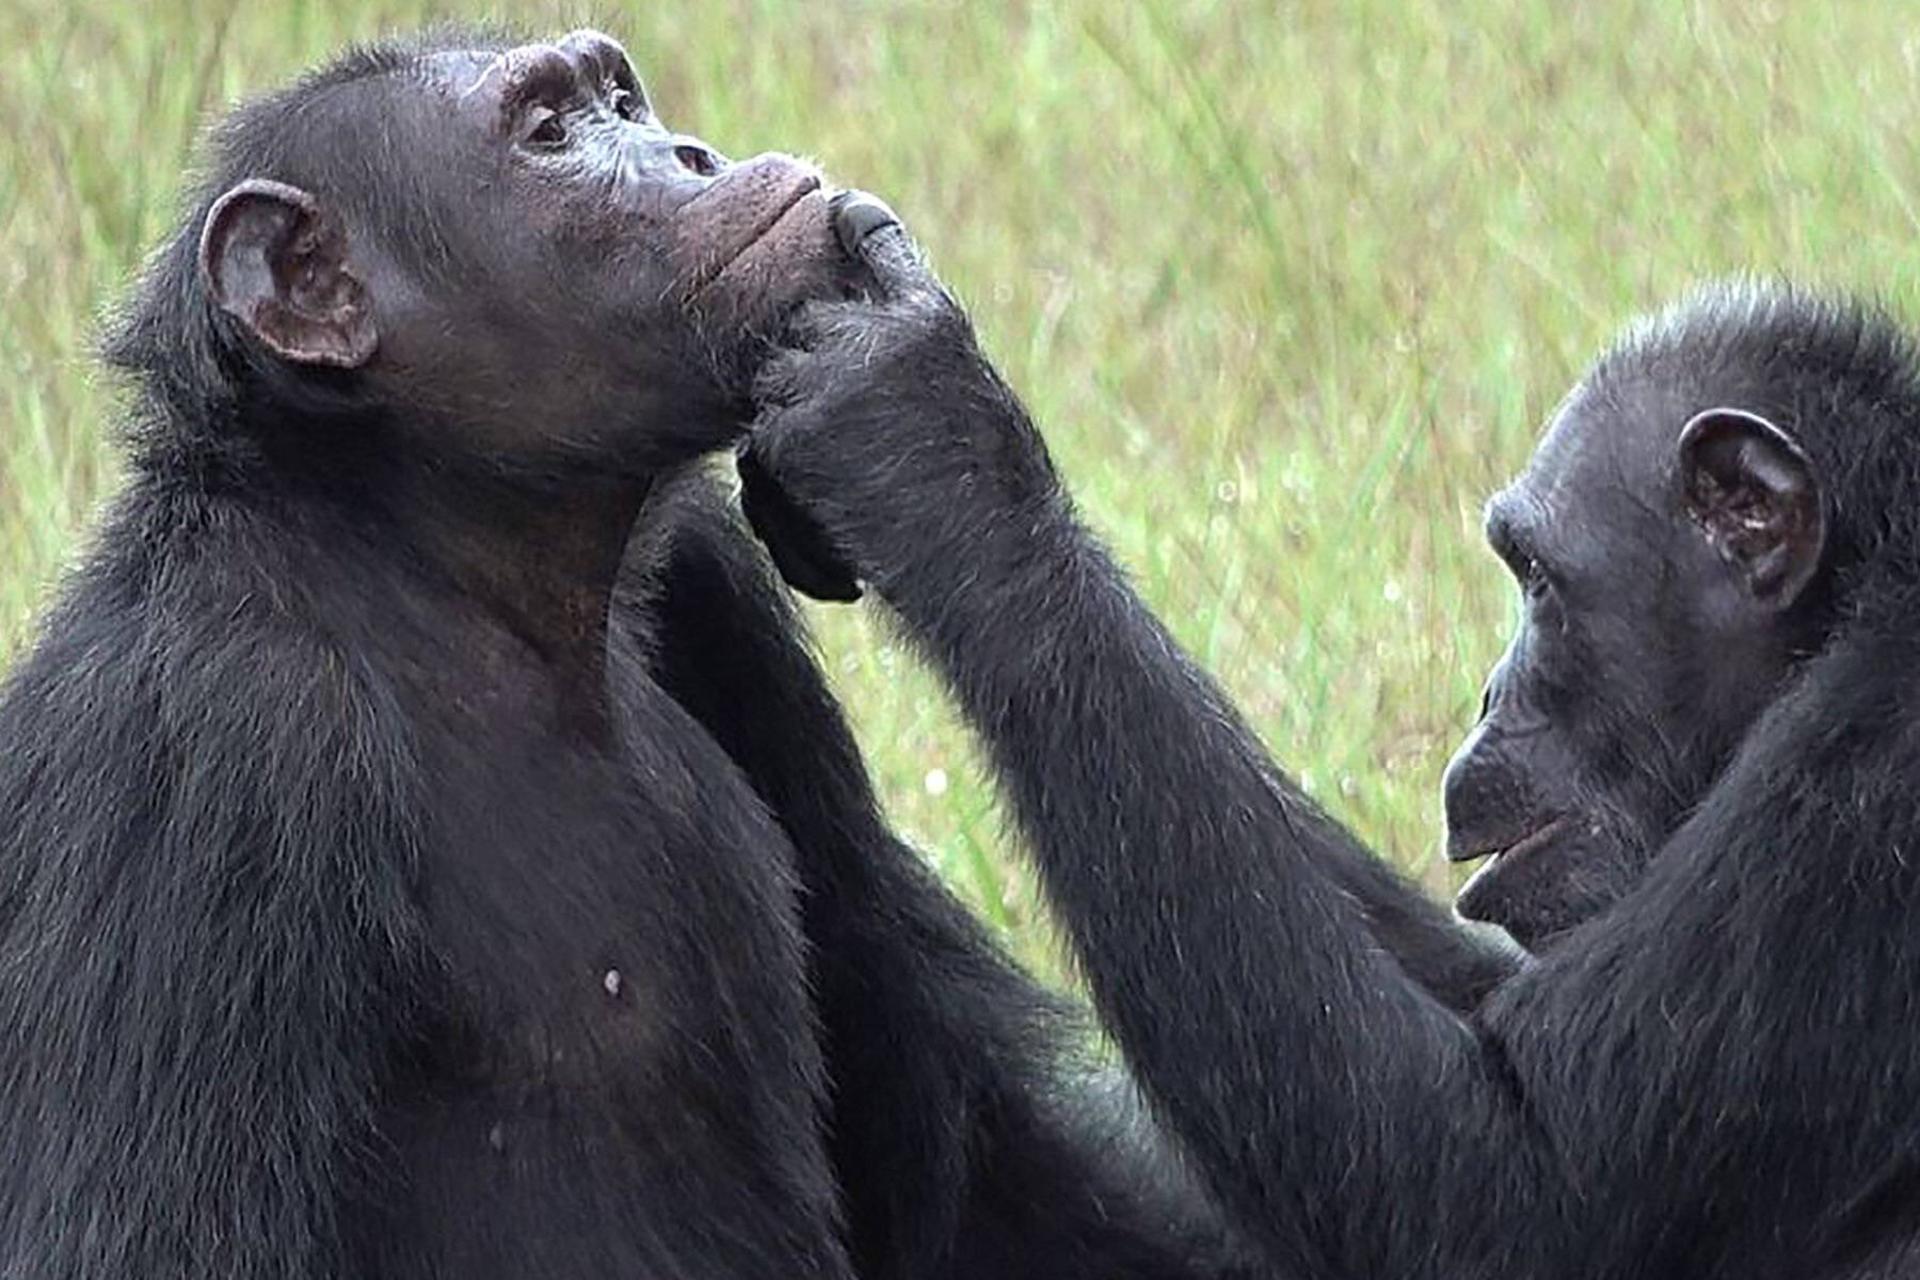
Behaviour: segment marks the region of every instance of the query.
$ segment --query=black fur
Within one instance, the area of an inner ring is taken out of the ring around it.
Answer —
[[[740,766],[798,849],[804,923],[831,1078],[830,1150],[850,1217],[852,1250],[862,1276],[1105,1277],[1190,1274],[1218,1265],[1217,1228],[1173,1156],[1137,1112],[1127,1080],[1078,1060],[1088,1040],[1074,1011],[1017,971],[919,858],[886,829],[851,732],[803,642],[800,622],[765,560],[706,476],[680,477],[648,505],[618,605],[627,641],[648,654],[661,686],[702,722]],[[1175,1264],[1170,1241],[1191,1261]]]
[[[821,309],[766,385],[756,462],[944,673],[992,756],[1105,1017],[1152,1101],[1277,1277],[1832,1277],[1911,1275],[1920,1225],[1920,730],[1920,386],[1911,349],[1886,323],[1856,309],[1759,289],[1712,295],[1616,352],[1575,398],[1565,430],[1614,454],[1616,485],[1589,497],[1634,518],[1620,555],[1691,536],[1664,453],[1690,415],[1721,405],[1752,406],[1795,435],[1823,484],[1830,531],[1824,581],[1785,647],[1791,663],[1718,765],[1689,756],[1672,825],[1612,909],[1586,920],[1480,1002],[1440,999],[1369,932],[1369,911],[1341,881],[1354,847],[1279,771],[1212,683],[1182,655],[1071,512],[1030,421],[981,356],[957,307],[922,281],[886,281],[879,302]],[[1630,617],[1648,661],[1698,662],[1656,618]],[[1552,512],[1584,522],[1588,506]]]
[[[740,431],[714,371],[636,341],[676,333],[675,294],[643,290],[656,315],[594,314],[591,278],[555,298],[490,296],[491,345],[460,364],[313,368],[275,355],[244,308],[216,308],[198,259],[202,225],[219,193],[251,178],[304,188],[346,234],[268,247],[378,291],[399,271],[429,299],[493,284],[606,228],[532,218],[510,243],[474,231],[529,160],[498,143],[485,185],[461,170],[483,144],[453,130],[422,59],[430,44],[363,53],[241,113],[216,137],[209,179],[130,307],[112,353],[139,381],[127,484],[0,696],[0,1206],[0,1274],[11,1280],[320,1277],[1180,1277],[1216,1273],[1218,1231],[1145,1124],[1071,1072],[1072,1031],[1058,1006],[1012,968],[880,822],[858,756],[777,589],[690,461]],[[648,369],[503,364],[554,349],[591,352],[598,334]],[[663,166],[658,121],[616,125],[602,111],[594,135]],[[598,638],[636,513],[611,639]],[[448,406],[472,403],[498,411],[489,437]],[[433,166],[390,149],[446,134]],[[388,342],[418,295],[376,311]],[[517,389],[512,404],[470,400],[474,385]],[[652,271],[645,243],[616,265]],[[574,198],[543,178],[540,199]]]

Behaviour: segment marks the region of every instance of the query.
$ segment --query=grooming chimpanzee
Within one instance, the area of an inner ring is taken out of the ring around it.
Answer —
[[[1618,900],[1638,881],[1656,852],[1708,792],[1771,703],[1835,633],[1837,557],[1823,565],[1826,502],[1853,501],[1850,457],[1816,470],[1805,451],[1822,447],[1829,421],[1844,420],[1849,451],[1872,424],[1844,400],[1822,407],[1819,397],[1855,395],[1861,382],[1899,387],[1907,351],[1886,323],[1788,296],[1720,294],[1671,317],[1665,334],[1640,334],[1606,361],[1545,438],[1528,472],[1488,506],[1487,539],[1520,585],[1526,607],[1508,650],[1488,679],[1479,722],[1448,768],[1445,789],[1451,859],[1488,858],[1458,896],[1462,914],[1497,924],[1536,951]],[[1715,392],[1727,402],[1685,418],[1678,439],[1652,438],[1624,460],[1600,443],[1614,418],[1661,426]],[[1737,339],[1748,346],[1722,356],[1719,381],[1685,383],[1665,373],[1676,360],[1709,366],[1699,348]],[[1818,354],[1787,365],[1773,347],[1803,343]],[[1656,490],[1656,482],[1684,484],[1680,494]],[[1777,426],[1811,417],[1797,434]]]
[[[127,485],[0,701],[0,1275],[38,1277],[1173,1277],[1211,1266],[1163,1156],[1089,1096],[1064,1090],[1059,1009],[1005,962],[880,823],[855,748],[754,548],[691,461],[740,434],[757,355],[801,298],[841,295],[858,274],[831,237],[818,176],[778,156],[734,165],[658,123],[618,45],[586,32],[552,45],[381,47],[238,112],[216,136],[207,184],[153,264],[110,349],[140,387]]]
[[[1339,877],[1354,848],[1277,770],[1214,687],[1182,656],[1071,513],[1034,427],[976,348],[964,316],[888,227],[862,247],[884,285],[873,300],[822,305],[796,324],[799,346],[768,369],[749,469],[766,533],[871,584],[942,672],[990,749],[1103,1013],[1152,1101],[1277,1276],[1781,1277],[1914,1275],[1920,1257],[1920,617],[1920,378],[1913,349],[1886,321],[1854,308],[1757,288],[1710,293],[1627,338],[1568,397],[1523,479],[1493,504],[1489,530],[1526,591],[1528,619],[1491,683],[1486,718],[1449,782],[1456,850],[1506,849],[1494,867],[1586,848],[1636,871],[1588,905],[1617,897],[1465,1013],[1442,1002],[1376,941]],[[1513,919],[1524,936],[1558,927]]]

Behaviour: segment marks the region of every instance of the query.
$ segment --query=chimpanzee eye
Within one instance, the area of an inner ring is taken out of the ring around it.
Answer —
[[[617,116],[630,122],[640,119],[640,100],[635,94],[623,88],[614,88],[609,96],[610,107]]]
[[[527,144],[550,149],[564,146],[568,140],[568,129],[562,113],[543,107],[535,110],[532,117],[532,124],[526,135]]]
[[[1524,593],[1531,599],[1544,594],[1551,585],[1549,577],[1539,560],[1530,556],[1522,562],[1521,585]]]

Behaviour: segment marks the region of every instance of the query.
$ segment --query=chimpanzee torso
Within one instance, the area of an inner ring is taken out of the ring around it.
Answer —
[[[418,811],[433,817],[422,835],[416,882],[431,952],[422,1025],[394,1031],[412,1045],[376,1127],[394,1146],[397,1198],[374,1202],[369,1235],[407,1243],[405,1260],[379,1252],[381,1274],[472,1276],[540,1273],[748,1277],[838,1274],[828,1182],[817,1126],[820,1056],[806,986],[789,843],[723,750],[631,661],[612,659],[612,724],[583,727],[564,696],[542,683],[514,637],[484,628],[434,637],[441,656],[419,651],[396,661],[396,701],[416,728]],[[451,670],[454,653],[484,669]]]

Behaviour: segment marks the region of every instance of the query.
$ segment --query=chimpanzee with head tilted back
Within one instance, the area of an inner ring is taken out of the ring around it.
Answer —
[[[126,485],[0,697],[0,1204],[0,1273],[8,1277],[1162,1277],[1212,1272],[1193,1197],[1116,1102],[1063,1085],[1071,1039],[1057,1006],[1003,959],[881,823],[858,755],[776,585],[695,460],[739,436],[756,359],[795,303],[850,287],[816,172],[777,155],[735,164],[659,123],[618,45],[582,32],[553,44],[425,43],[365,50],[235,114],[214,138],[209,177],[120,322],[110,356],[138,379]]]

